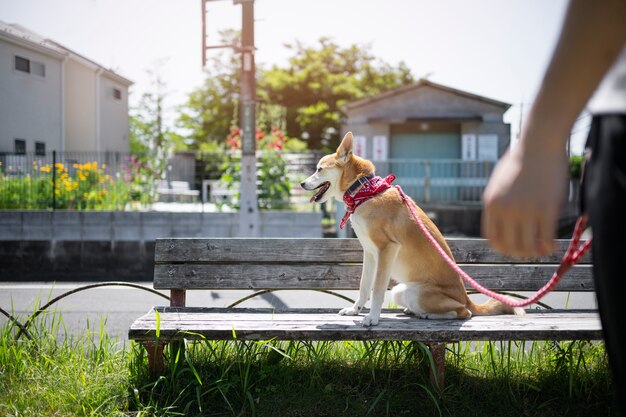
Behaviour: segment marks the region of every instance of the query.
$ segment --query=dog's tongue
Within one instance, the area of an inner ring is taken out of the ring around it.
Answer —
[[[310,199],[310,203],[314,203],[317,196],[317,193],[313,195]]]

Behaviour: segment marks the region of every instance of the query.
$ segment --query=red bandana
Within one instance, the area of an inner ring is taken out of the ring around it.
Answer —
[[[386,190],[391,187],[391,183],[396,179],[395,175],[391,174],[384,179],[378,176],[372,177],[368,182],[364,183],[360,190],[353,196],[346,192],[343,197],[343,200],[346,205],[346,212],[341,221],[340,228],[343,229],[349,217],[356,209],[360,205],[376,195]]]

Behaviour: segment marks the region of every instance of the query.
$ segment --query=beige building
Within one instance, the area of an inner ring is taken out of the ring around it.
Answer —
[[[21,154],[33,152],[42,155],[49,151],[104,151],[129,152],[128,89],[132,82],[111,70],[57,43],[16,24],[10,24],[0,21],[0,105],[0,152]]]
[[[485,186],[496,161],[500,158],[510,143],[510,125],[503,121],[504,113],[510,108],[510,104],[438,84],[422,79],[415,83],[360,100],[347,103],[342,107],[347,116],[342,127],[342,131],[352,131],[355,136],[355,153],[374,161],[379,175],[394,173],[398,181],[413,198],[421,202],[479,203]]]
[[[510,104],[438,84],[422,79],[415,83],[360,100],[347,103],[343,107],[347,117],[343,125],[343,131],[350,130],[361,139],[361,151],[365,156],[374,160],[403,159],[441,159],[480,160],[496,161],[510,144],[510,125],[503,122],[503,115],[510,108]]]

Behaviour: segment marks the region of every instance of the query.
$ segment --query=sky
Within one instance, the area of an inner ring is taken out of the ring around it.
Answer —
[[[406,63],[416,78],[427,76],[431,81],[512,104],[505,117],[506,122],[511,123],[513,140],[518,134],[520,120],[529,109],[555,46],[566,7],[565,0],[255,0],[255,36],[257,65],[286,67],[291,53],[283,44],[298,42],[313,46],[320,37],[329,37],[340,46],[367,45],[374,56],[390,64]],[[150,71],[158,71],[167,88],[166,106],[171,116],[190,92],[201,86],[205,76],[201,60],[201,0],[0,0],[0,20],[21,25],[61,44],[132,80],[130,105],[136,105],[142,93],[151,89]],[[207,45],[219,44],[219,30],[241,28],[241,7],[228,0],[207,2]],[[574,129],[573,151],[580,152],[589,119],[584,117]],[[208,57],[218,52],[208,51]]]

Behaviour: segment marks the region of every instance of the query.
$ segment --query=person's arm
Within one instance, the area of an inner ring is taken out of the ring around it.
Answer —
[[[506,153],[496,167],[485,191],[482,225],[484,236],[491,241],[493,247],[504,254],[521,257],[543,256],[553,251],[556,225],[568,174],[568,163],[565,151],[565,145],[575,120],[626,43],[626,0],[607,0],[603,1],[571,0],[567,11],[558,43],[539,90],[522,130],[518,145]]]

